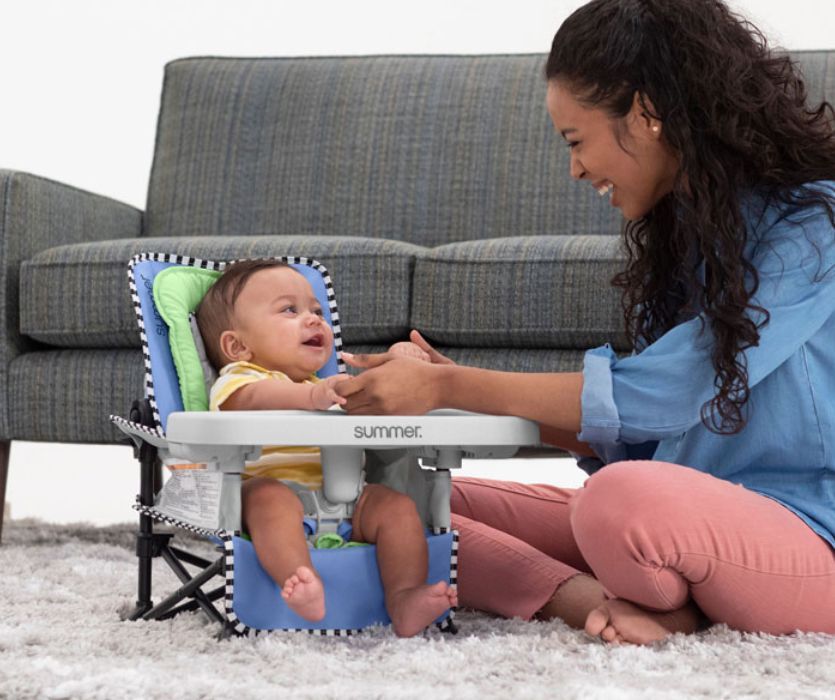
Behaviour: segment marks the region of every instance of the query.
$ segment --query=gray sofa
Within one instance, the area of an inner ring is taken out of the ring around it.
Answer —
[[[380,351],[415,326],[457,362],[502,369],[538,372],[579,369],[584,349],[609,341],[624,351],[619,296],[608,283],[621,264],[620,217],[592,188],[569,178],[568,150],[552,129],[545,107],[542,55],[260,59],[194,58],[175,61],[166,67],[146,211],[33,175],[1,170],[0,285],[0,492],[4,489],[10,440],[110,443],[121,439],[107,415],[126,412],[143,390],[143,362],[125,274],[127,261],[136,252],[180,253],[212,259],[287,254],[311,255],[325,264],[333,275],[347,350]],[[804,52],[796,55],[804,67],[812,98],[835,100],[835,52]]]

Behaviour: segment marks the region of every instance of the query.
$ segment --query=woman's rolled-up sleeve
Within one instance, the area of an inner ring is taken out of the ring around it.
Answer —
[[[616,447],[667,439],[682,434],[701,421],[701,407],[715,396],[715,372],[711,359],[713,340],[709,324],[699,316],[673,328],[638,354],[618,359],[608,345],[588,351],[584,358],[581,431],[577,438],[590,444],[607,463],[616,455]],[[769,322],[759,329],[759,344],[744,351],[749,387],[753,388],[796,352],[819,331],[835,312],[835,233],[827,215],[819,209],[813,216],[780,219],[751,249],[751,259],[758,273],[759,286],[750,303],[768,310]],[[749,315],[757,324],[764,320],[762,314],[749,310]]]

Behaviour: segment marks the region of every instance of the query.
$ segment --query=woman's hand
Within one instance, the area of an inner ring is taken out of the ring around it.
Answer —
[[[337,392],[347,400],[341,405],[348,413],[372,415],[420,415],[440,406],[441,377],[434,365],[455,365],[453,361],[436,351],[415,329],[410,332],[410,343],[396,343],[385,353],[355,355],[343,352],[343,360],[350,366],[365,370],[362,374],[339,386]],[[410,349],[405,353],[407,345]]]
[[[454,365],[455,363],[450,359],[440,353],[431,346],[422,336],[417,330],[412,330],[410,334],[410,339],[413,344],[417,346],[428,355],[428,360],[434,364],[443,364]]]
[[[341,406],[349,413],[367,415],[421,415],[439,406],[441,381],[440,367],[419,359],[398,357],[389,353],[371,355],[351,355],[343,352],[343,357],[348,365],[366,370],[362,374],[342,383],[334,389],[346,400]]]

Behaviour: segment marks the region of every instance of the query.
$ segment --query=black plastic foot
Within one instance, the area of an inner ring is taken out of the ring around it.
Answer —
[[[151,601],[144,603],[137,601],[136,607],[127,619],[131,621],[135,621],[142,618],[146,612],[153,607],[153,602]]]

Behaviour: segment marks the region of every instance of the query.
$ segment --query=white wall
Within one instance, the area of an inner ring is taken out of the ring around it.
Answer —
[[[546,52],[558,24],[583,2],[576,0],[317,0],[299,3],[273,0],[30,0],[6,4],[1,16],[0,65],[4,66],[2,107],[0,117],[0,167],[30,171],[144,207],[164,62],[187,55],[282,55],[412,53]],[[835,3],[830,0],[737,0],[732,4],[755,20],[779,44],[791,49],[835,47]]]
[[[152,155],[163,64],[174,58],[190,55],[284,55],[414,53],[546,52],[558,24],[583,2],[575,0],[313,0],[292,3],[275,0],[21,0],[4,3],[0,17],[0,65],[4,67],[0,133],[0,168],[28,171],[110,196],[143,208]],[[57,521],[85,518],[98,522],[129,519],[136,472],[127,448],[43,445],[14,443],[7,496],[15,517],[34,515]],[[755,21],[775,43],[790,49],[835,48],[835,3],[830,0],[735,0],[731,4]],[[566,465],[540,464],[506,466],[507,477],[576,483],[579,476]],[[495,468],[486,467],[469,470],[497,475]]]

